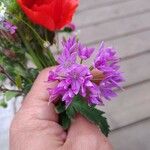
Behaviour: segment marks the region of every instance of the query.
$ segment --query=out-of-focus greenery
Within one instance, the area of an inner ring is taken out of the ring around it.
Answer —
[[[50,45],[56,44],[55,35],[57,34],[54,32],[52,32],[38,25],[36,25],[30,22],[17,3],[16,0],[1,0],[7,8],[7,20],[17,27],[17,32],[13,35],[5,31],[0,30],[0,106],[5,107],[7,106],[7,102],[13,98],[19,96],[24,96],[30,89],[39,71],[46,67],[53,66],[57,64],[52,54],[50,49]],[[5,81],[9,80],[10,86],[9,84],[10,89],[6,88]],[[58,32],[71,32],[71,30],[65,29]],[[36,67],[27,66],[29,61]],[[45,47],[44,44],[46,41],[49,46]]]
[[[54,58],[50,51],[50,49],[44,47],[43,45],[45,41],[49,41],[52,45],[54,41],[54,37],[55,33],[49,31],[39,26],[32,24],[26,17],[21,10],[16,2],[16,0],[1,0],[2,3],[3,1],[6,7],[7,5],[8,20],[12,23],[18,27],[17,32],[13,35],[10,34],[5,31],[0,31],[0,106],[5,107],[7,106],[7,102],[13,98],[19,96],[24,96],[30,89],[39,71],[46,67],[55,65],[56,63]],[[5,84],[6,79],[10,81],[10,83],[9,87],[11,88],[6,88],[7,86]],[[34,68],[27,65],[29,60],[30,61],[34,64]]]

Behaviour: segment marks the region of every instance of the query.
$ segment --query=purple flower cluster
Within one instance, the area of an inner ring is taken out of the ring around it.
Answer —
[[[82,64],[82,61],[87,59],[90,58],[95,49],[93,48],[89,48],[80,43],[76,38],[77,37],[72,37],[67,40],[62,42],[63,49],[61,54],[58,58],[58,61],[59,65],[52,71],[50,71],[48,79],[49,82],[58,81],[58,85],[54,88],[49,90],[50,97],[50,101],[54,101],[58,98],[61,98],[65,103],[67,108],[69,106],[72,101],[74,96],[80,94],[81,96],[86,98],[89,104],[99,105],[103,105],[104,98],[108,100],[117,95],[114,91],[114,88],[120,88],[119,83],[123,81],[123,79],[122,75],[119,71],[119,67],[118,64],[119,60],[117,56],[116,55],[116,51],[112,48],[106,48],[105,49],[103,41],[100,47],[99,51],[94,61],[94,65],[91,67],[102,73],[104,77],[102,80],[95,79],[95,78],[88,66]],[[78,63],[79,58],[81,59],[80,63]]]
[[[3,24],[3,26],[7,32],[8,31],[10,34],[14,34],[16,32],[17,28],[16,26],[11,23],[7,21],[4,21]]]
[[[1,29],[8,32],[12,35],[16,32],[17,28],[17,27],[8,21],[4,20],[1,20],[0,23],[0,29]]]
[[[110,100],[112,96],[113,97],[117,96],[117,95],[114,91],[115,88],[121,88],[118,84],[124,81],[124,79],[121,72],[119,71],[120,67],[118,64],[120,60],[116,53],[116,50],[110,47],[106,47],[104,46],[104,42],[102,42],[100,47],[99,52],[96,57],[94,61],[94,67],[102,72],[103,72],[105,78],[99,83],[99,90],[101,94],[105,99]]]

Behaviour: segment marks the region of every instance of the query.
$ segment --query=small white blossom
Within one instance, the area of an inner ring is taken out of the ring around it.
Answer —
[[[48,48],[50,45],[49,41],[45,41],[43,44],[44,48]]]

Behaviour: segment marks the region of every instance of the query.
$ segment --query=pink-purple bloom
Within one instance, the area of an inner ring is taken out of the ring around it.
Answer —
[[[79,56],[82,60],[86,60],[91,57],[92,54],[94,50],[94,48],[89,48],[78,42],[79,41],[75,38],[77,37],[72,37],[67,40],[62,42],[63,49],[62,54],[58,57],[58,61],[59,65],[52,71],[50,71],[48,79],[49,82],[58,81],[59,81],[58,85],[54,88],[53,89],[49,89],[50,97],[50,101],[54,101],[58,98],[62,98],[60,99],[65,102],[66,106],[69,106],[75,96],[79,94],[86,99],[89,104],[99,105],[103,105],[104,103],[104,99],[110,100],[111,98],[116,96],[117,95],[114,89],[120,88],[119,82],[120,83],[124,80],[122,76],[122,73],[119,72],[119,64],[118,66],[119,59],[116,54],[116,53],[115,49],[109,47],[105,47],[103,41],[100,47],[99,51],[95,59],[94,58],[94,63],[93,67],[97,69],[101,72],[103,73],[104,77],[99,83],[95,82],[94,81],[94,77],[91,72],[89,68],[85,65],[78,63],[77,61]]]
[[[116,53],[116,50],[110,47],[105,47],[104,42],[102,42],[100,46],[99,51],[94,61],[94,67],[101,71],[105,72],[109,72],[118,70],[119,68],[118,64],[119,60],[119,59]]]
[[[93,86],[91,81],[90,81],[92,78],[92,76],[89,70],[86,66],[82,65],[74,65],[66,72],[64,76],[63,77],[61,72],[57,72],[57,76],[54,75],[54,73],[50,72],[50,77],[49,75],[48,81],[53,81],[55,77],[55,79],[60,81],[55,89],[51,90],[50,89],[50,93],[52,97],[49,99],[53,100],[55,100],[51,98],[53,97],[57,97],[59,95],[63,96],[62,97],[62,102],[63,100],[66,104],[67,107],[71,102],[73,99],[73,97],[79,93],[84,97],[86,96],[86,90],[92,86]]]
[[[116,91],[115,93],[114,89],[119,88],[121,88],[119,84],[120,83],[124,81],[124,79],[121,72],[119,71],[120,67],[118,64],[119,63],[119,59],[116,53],[116,50],[110,47],[105,47],[104,42],[102,42],[100,46],[99,52],[98,53],[94,61],[94,67],[102,72],[104,72],[103,73],[105,77],[99,84],[98,86],[102,96],[106,99],[109,100],[113,97],[117,96]]]
[[[75,36],[74,36],[70,38],[66,41],[62,41],[63,51],[64,51],[68,50],[71,54],[72,53],[77,51],[78,44],[77,40]]]
[[[4,21],[3,24],[4,29],[9,32],[11,33],[9,34],[14,34],[16,32],[17,28],[16,26],[11,23],[7,21]]]
[[[17,28],[17,27],[8,21],[4,20],[1,22],[1,26],[2,30],[4,30],[10,33],[10,34],[14,34],[16,32]]]
[[[85,46],[80,43],[78,45],[78,54],[81,59],[85,60],[91,57],[91,56],[95,49],[93,48],[89,48]]]
[[[77,54],[76,52],[71,53],[66,49],[65,49],[58,58],[57,61],[59,63],[57,71],[60,72],[62,73],[60,74],[65,74],[67,71],[68,70],[74,65],[76,64]]]

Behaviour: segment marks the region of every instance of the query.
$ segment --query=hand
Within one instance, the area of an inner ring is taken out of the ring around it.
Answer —
[[[45,69],[40,73],[35,82],[31,90],[26,97],[23,103],[21,108],[15,116],[10,129],[10,150],[113,150],[107,139],[99,130],[95,125],[91,123],[87,120],[79,115],[75,119],[67,133],[63,129],[58,123],[58,116],[55,111],[54,104],[50,103],[48,106],[48,100],[49,96],[47,90],[48,87],[55,87],[57,83],[49,83],[43,82],[47,80],[49,69]]]

